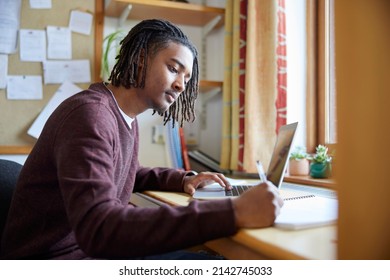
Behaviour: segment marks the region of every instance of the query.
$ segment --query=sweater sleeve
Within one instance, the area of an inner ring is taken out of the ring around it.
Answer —
[[[184,171],[179,170],[170,168],[154,168],[140,167],[137,171],[135,187],[134,190],[136,191],[151,190],[158,190],[179,192],[183,192],[183,181],[185,176],[189,175],[193,175],[192,172]]]
[[[124,204],[117,198],[117,188],[114,183],[114,169],[113,164],[116,129],[115,119],[109,117],[110,111],[103,106],[97,106],[84,111],[80,109],[69,116],[58,129],[54,151],[58,171],[59,183],[70,227],[74,231],[79,247],[87,254],[92,257],[105,258],[131,258],[161,253],[199,244],[209,240],[234,234],[236,231],[232,204],[230,199],[216,201],[203,202],[197,201],[191,202],[188,207],[135,208],[130,205]],[[175,185],[183,179],[184,173],[161,169],[150,169],[140,168],[137,173],[137,180],[142,185],[154,184],[158,180],[167,190],[171,183]]]

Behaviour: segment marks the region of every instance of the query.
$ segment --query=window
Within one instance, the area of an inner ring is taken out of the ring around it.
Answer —
[[[328,145],[336,143],[337,138],[336,127],[337,126],[335,80],[334,45],[333,0],[286,0],[287,53],[287,65],[288,73],[287,77],[288,99],[287,122],[299,121],[300,127],[296,140],[296,144],[306,146],[309,152],[313,152],[318,144],[324,144]]]
[[[306,26],[305,14],[306,8],[306,0],[288,0],[285,2],[286,24],[287,70],[287,123],[299,122],[297,133],[294,143],[298,146],[306,146],[307,139],[307,124],[306,101],[306,63],[307,57],[306,42],[307,38],[305,25]]]
[[[336,104],[335,70],[334,43],[334,11],[333,0],[320,0],[318,7],[318,86],[319,84],[318,91],[319,96],[318,101],[318,113],[319,111],[318,129],[319,135],[318,142],[329,145],[330,144],[335,144],[337,139],[337,127]]]

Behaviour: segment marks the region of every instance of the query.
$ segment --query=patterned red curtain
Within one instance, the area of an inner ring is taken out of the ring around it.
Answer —
[[[277,98],[275,104],[277,112],[276,119],[276,133],[278,133],[280,127],[286,124],[287,108],[287,62],[286,39],[285,1],[286,0],[276,0],[278,3],[277,22],[278,42],[276,51],[277,55]],[[240,0],[240,46],[239,50],[240,54],[239,69],[239,139],[238,162],[238,171],[243,171],[244,148],[245,138],[245,88],[246,50],[247,28],[247,12],[248,0]]]
[[[247,28],[247,12],[248,0],[240,0],[240,43],[239,54],[240,58],[239,63],[239,135],[238,164],[237,168],[239,171],[243,171],[244,148],[245,138],[245,80],[246,58],[246,50]]]
[[[278,132],[280,127],[286,124],[287,112],[287,57],[286,34],[286,25],[285,4],[285,0],[278,0],[278,10],[277,14],[278,18],[277,26],[278,36],[278,40],[276,52],[277,54],[277,98],[275,103],[277,112],[276,121],[276,133]]]
[[[284,4],[284,0],[226,0],[225,71],[223,95],[223,133],[221,151],[221,168],[247,172],[256,172],[255,160],[259,160],[265,163],[269,162],[276,135],[275,130],[279,130],[280,126],[286,123],[286,58]]]

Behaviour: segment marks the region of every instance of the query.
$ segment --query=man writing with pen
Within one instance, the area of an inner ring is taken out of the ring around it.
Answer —
[[[228,181],[222,174],[207,172],[197,174],[168,168],[143,168],[138,161],[139,134],[137,116],[150,108],[161,115],[165,123],[172,119],[179,125],[194,118],[194,104],[198,91],[198,54],[194,46],[178,27],[164,20],[145,20],[136,25],[123,40],[118,58],[110,77],[110,83],[98,83],[64,101],[49,118],[37,142],[23,167],[14,195],[1,245],[1,257],[5,259],[130,259],[134,258],[153,259],[212,259],[213,256],[187,251],[183,249],[214,239],[233,235],[241,228],[267,227],[272,225],[283,203],[274,185],[267,181],[258,185],[237,198],[214,201],[193,201],[185,207],[140,208],[127,204],[133,192],[148,190],[179,191],[190,194],[210,182],[216,182],[225,188],[230,188]]]

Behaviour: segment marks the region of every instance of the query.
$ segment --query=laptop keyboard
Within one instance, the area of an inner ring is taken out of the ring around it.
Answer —
[[[282,182],[282,188],[280,191],[281,195],[284,200],[288,200],[295,199],[298,195],[298,197],[311,196],[318,196],[332,198],[336,199],[337,195],[334,190],[326,189],[310,186],[301,185],[290,183]],[[232,185],[232,190],[225,190],[226,195],[231,197],[238,196],[249,189],[255,185]]]
[[[252,187],[254,186],[250,185],[233,185],[231,190],[225,190],[226,196],[238,196]]]

